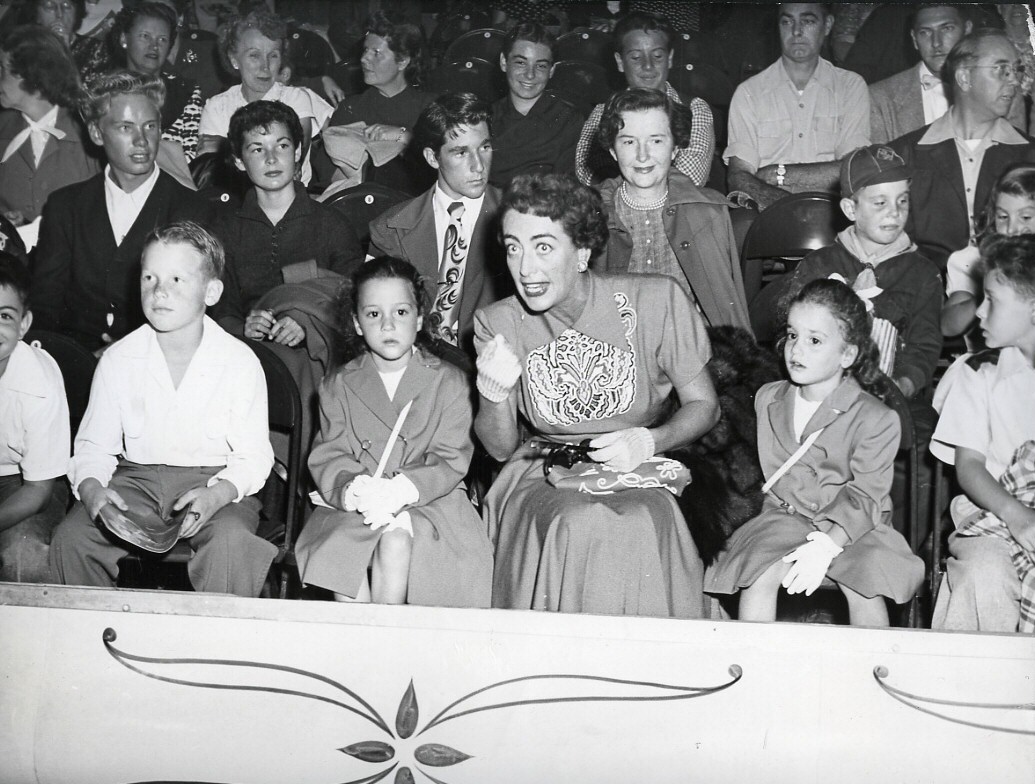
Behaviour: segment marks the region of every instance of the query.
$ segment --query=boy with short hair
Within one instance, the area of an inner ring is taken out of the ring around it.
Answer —
[[[195,590],[258,597],[277,547],[255,535],[261,504],[252,496],[261,489],[274,462],[268,432],[267,390],[263,370],[253,353],[204,314],[221,296],[224,255],[220,243],[194,222],[177,222],[153,231],[144,244],[140,282],[141,302],[147,323],[107,350],[98,364],[85,417],[78,433],[69,475],[78,502],[55,532],[51,550],[51,566],[58,581],[74,585],[113,586],[118,574],[117,562],[130,547],[103,529],[140,531],[141,521],[158,518],[167,525],[159,534],[169,548],[176,538],[189,538],[193,553],[187,571]]]
[[[33,322],[28,298],[29,276],[16,257],[0,251],[0,434],[0,581],[49,582],[50,576],[47,552],[53,529],[63,516],[68,495],[63,476],[67,469],[70,441],[68,408],[62,376],[57,364],[47,352],[21,341]]]
[[[854,224],[838,234],[835,244],[817,250],[806,256],[791,275],[785,302],[811,280],[839,275],[866,300],[874,318],[874,337],[881,351],[881,366],[908,399],[929,388],[943,343],[939,323],[943,289],[937,266],[920,254],[904,230],[909,212],[910,171],[901,157],[887,146],[873,145],[854,150],[846,156],[841,165],[841,209]]]
[[[1030,504],[1034,477],[1030,451],[1035,435],[1035,235],[993,236],[981,243],[981,256],[985,266],[985,298],[977,313],[988,350],[962,356],[947,372],[943,384],[950,383],[931,444],[931,452],[945,463],[955,464],[958,481],[965,494],[954,498],[950,511],[957,530],[950,536],[945,585],[940,591],[932,622],[932,628],[1011,632],[1035,630],[1035,576],[1032,572],[1035,549],[1035,511]]]
[[[303,130],[295,110],[278,101],[255,101],[237,109],[230,120],[228,138],[236,167],[246,173],[253,186],[247,193],[240,208],[218,215],[212,230],[226,249],[226,268],[223,295],[212,316],[230,333],[258,340],[267,339],[290,347],[300,344],[306,336],[303,327],[293,318],[254,307],[260,297],[284,282],[283,269],[305,261],[346,276],[363,260],[363,252],[354,230],[345,218],[332,207],[312,200],[295,176],[302,156]]]

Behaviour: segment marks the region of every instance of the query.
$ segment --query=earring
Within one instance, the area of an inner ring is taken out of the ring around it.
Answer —
[[[588,263],[580,261],[578,265],[578,273],[585,273],[588,268]]]

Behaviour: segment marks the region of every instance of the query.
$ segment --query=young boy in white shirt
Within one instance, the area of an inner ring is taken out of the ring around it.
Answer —
[[[1015,464],[1019,448],[1035,440],[1035,235],[1007,236],[993,235],[980,244],[984,273],[984,300],[976,312],[988,350],[962,356],[947,372],[941,383],[948,386],[931,443],[932,454],[954,466],[963,494],[952,500],[951,513],[956,529],[949,539],[946,579],[934,610],[931,628],[1002,632],[1035,631],[1035,576],[1030,566],[1035,554],[1035,509],[1009,491],[1003,476],[1009,470],[1025,482],[1033,482],[1032,470]]]
[[[0,581],[49,582],[48,547],[53,529],[63,516],[67,502],[67,489],[64,480],[69,454],[69,415],[62,375],[54,359],[45,351],[21,341],[33,322],[28,300],[29,280],[26,270],[16,257],[0,251]]]
[[[205,315],[205,309],[219,300],[224,259],[222,245],[196,223],[176,222],[152,232],[143,248],[140,285],[142,308],[148,322],[105,351],[96,371],[87,410],[77,436],[69,477],[78,502],[55,532],[50,553],[54,575],[62,584],[113,586],[118,575],[118,561],[131,547],[106,529],[124,530],[151,516],[167,521],[182,517],[177,537],[189,539],[193,553],[187,571],[195,590],[258,597],[277,547],[255,535],[261,506],[254,496],[262,487],[272,466],[265,378],[255,354]]]

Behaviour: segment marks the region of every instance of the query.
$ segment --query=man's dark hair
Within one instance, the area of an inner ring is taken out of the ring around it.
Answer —
[[[5,251],[0,251],[0,288],[8,288],[12,289],[20,301],[23,312],[23,315],[30,310],[29,303],[30,278],[27,268],[17,257]]]
[[[665,36],[667,50],[672,51],[675,38],[674,30],[668,23],[651,13],[637,11],[629,14],[618,21],[613,31],[613,39],[615,51],[620,55],[623,50],[623,41],[625,36],[632,32],[641,31],[647,33],[657,32]]]
[[[502,51],[504,58],[507,58],[517,41],[526,41],[545,46],[550,49],[552,60],[556,41],[555,36],[545,27],[539,23],[531,21],[522,21],[510,30],[505,37]]]
[[[437,157],[451,135],[454,135],[460,126],[474,126],[484,122],[489,127],[491,135],[491,106],[472,93],[444,93],[426,107],[420,115],[414,128],[414,149],[419,150],[430,148]]]

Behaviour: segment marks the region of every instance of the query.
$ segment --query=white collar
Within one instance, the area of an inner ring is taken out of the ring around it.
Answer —
[[[126,192],[119,186],[114,178],[110,164],[106,165],[104,172],[104,181],[106,193],[113,199],[132,202],[136,204],[144,204],[154,187],[160,173],[160,169],[155,161],[153,169],[147,180],[131,192]]]

